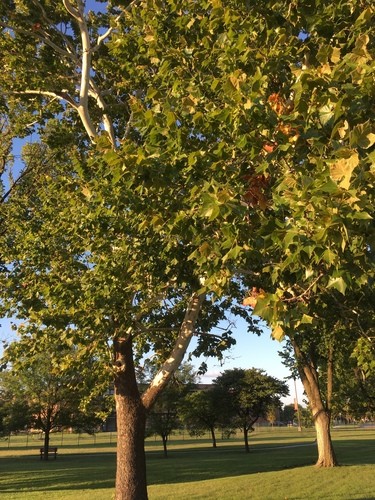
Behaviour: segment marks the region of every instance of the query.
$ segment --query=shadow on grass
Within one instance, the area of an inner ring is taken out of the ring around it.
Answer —
[[[26,491],[76,490],[110,488],[114,487],[115,467],[115,453],[99,453],[92,454],[72,454],[66,455],[60,454],[56,460],[41,461],[34,455],[26,455],[19,457],[8,457],[0,458],[0,495],[4,493],[14,493]]]
[[[237,445],[214,448],[194,448],[169,450],[169,459],[164,459],[160,451],[147,451],[148,484],[162,484],[183,483],[290,469],[314,465],[317,457],[316,443],[294,440],[285,446],[276,442],[268,444],[261,443],[252,445],[250,453],[245,453],[241,445]],[[115,454],[111,452],[80,453],[63,455],[63,450],[56,460],[40,461],[34,453],[17,457],[11,456],[0,458],[0,494],[36,491],[45,492],[57,490],[73,490],[113,488],[115,475]],[[372,439],[344,439],[333,443],[341,465],[354,465],[375,464]]]

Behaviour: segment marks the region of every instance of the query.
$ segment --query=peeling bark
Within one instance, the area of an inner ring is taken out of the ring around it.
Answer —
[[[316,463],[316,467],[332,467],[338,465],[334,451],[330,431],[330,412],[326,405],[324,404],[319,385],[319,380],[317,371],[313,362],[306,357],[299,347],[296,341],[292,340],[293,345],[296,358],[298,362],[298,367],[301,380],[308,398],[314,422],[317,437],[318,459]]]
[[[175,343],[175,346],[170,355],[154,378],[149,387],[145,392],[142,398],[142,402],[147,410],[151,408],[160,392],[161,392],[168,382],[173,374],[180,365],[185,354],[195,329],[195,325],[199,315],[200,309],[204,299],[204,295],[193,294],[188,305],[183,322],[180,329],[179,335]]]

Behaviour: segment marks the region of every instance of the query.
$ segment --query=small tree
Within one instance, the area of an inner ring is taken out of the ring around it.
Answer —
[[[220,394],[223,409],[222,414],[223,419],[227,422],[231,421],[233,425],[241,429],[243,433],[246,453],[250,451],[249,447],[248,436],[249,432],[254,430],[253,426],[260,416],[265,416],[270,405],[280,404],[280,397],[289,395],[289,390],[286,383],[266,374],[263,370],[253,368],[248,370],[235,368],[236,369],[227,370],[214,381],[215,386]]]
[[[24,417],[13,421],[9,430],[20,430],[26,427],[40,429],[44,434],[44,459],[48,461],[48,451],[51,432],[55,429],[68,426],[91,432],[96,428],[109,410],[109,405],[104,396],[94,398],[96,388],[101,391],[99,381],[87,378],[82,382],[82,373],[70,367],[66,368],[65,364],[69,358],[75,358],[78,354],[76,348],[69,348],[60,341],[50,342],[48,351],[41,348],[33,353],[26,353],[22,350],[26,345],[21,341],[13,341],[6,350],[4,359],[12,363],[11,368],[2,374],[2,387],[4,392],[12,395],[12,400],[8,405],[10,412],[8,418],[12,415],[20,415],[18,408],[24,404]],[[58,337],[56,331],[51,328],[50,339]]]
[[[184,403],[184,398],[194,386],[195,378],[192,366],[185,362],[172,378],[163,392],[158,399],[148,417],[146,427],[150,433],[155,433],[161,436],[163,444],[164,457],[167,458],[167,444],[169,437],[173,430],[178,429],[181,425],[180,411],[181,407]]]
[[[218,397],[219,394],[215,387],[212,387],[207,390],[197,390],[188,394],[185,398],[182,410],[182,419],[191,434],[200,435],[206,430],[210,431],[213,447],[217,448],[217,443],[215,431],[220,421],[221,400]]]

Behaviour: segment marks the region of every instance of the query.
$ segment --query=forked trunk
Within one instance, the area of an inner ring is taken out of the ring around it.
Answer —
[[[118,368],[115,378],[115,392],[117,427],[117,463],[115,500],[147,500],[146,466],[144,445],[146,413],[141,401],[136,381],[132,353],[131,339],[116,339],[114,343],[116,364]]]
[[[332,467],[338,464],[335,455],[332,443],[330,432],[330,417],[328,413],[322,410],[316,415],[314,420],[316,432],[317,439],[318,455],[318,459],[316,463],[316,467]]]
[[[138,389],[135,374],[131,336],[123,338],[114,338],[114,359],[116,368],[115,383],[115,393],[117,424],[117,460],[115,500],[147,500],[146,466],[144,444],[145,434],[146,412],[150,411],[157,398],[181,362],[194,332],[196,322],[204,296],[193,294],[188,304],[184,318],[174,348],[148,388],[141,398]]]

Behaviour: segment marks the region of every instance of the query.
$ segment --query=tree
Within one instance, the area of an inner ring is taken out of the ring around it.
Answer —
[[[199,389],[190,393],[185,397],[183,406],[181,411],[183,421],[191,434],[198,435],[202,434],[206,430],[210,431],[213,447],[217,448],[217,443],[215,431],[220,422],[222,405],[218,391],[216,391],[214,385],[208,389]]]
[[[184,363],[176,372],[160,396],[147,418],[146,427],[149,433],[154,433],[160,435],[163,443],[164,457],[167,458],[167,444],[170,434],[181,426],[181,408],[184,404],[184,399],[193,388],[195,384],[195,376],[191,365]]]
[[[18,387],[14,385],[14,381],[7,372],[2,372],[0,378],[0,435],[8,435],[13,432],[17,432],[29,428],[32,417],[26,396],[18,391]]]
[[[218,391],[222,402],[222,416],[226,422],[230,421],[235,427],[240,428],[243,432],[246,453],[250,451],[248,439],[248,433],[254,430],[253,426],[258,419],[262,416],[266,416],[267,412],[271,406],[280,405],[280,397],[289,395],[289,390],[286,383],[268,375],[263,370],[253,369],[235,369],[223,371],[223,374],[214,380],[214,384]]]
[[[198,324],[202,335],[223,316],[225,300],[240,299],[245,287],[257,313],[271,324],[275,338],[291,334],[315,318],[310,313],[312,295],[323,308],[331,295],[360,291],[374,270],[368,249],[373,247],[372,213],[374,188],[371,153],[375,140],[371,122],[373,50],[372,31],[373,6],[371,1],[342,0],[336,4],[323,0],[313,9],[304,2],[268,1],[256,6],[235,0],[161,3],[157,1],[110,2],[106,13],[85,12],[83,1],[64,0],[59,6],[30,0],[1,4],[1,55],[7,54],[0,83],[2,112],[8,117],[12,136],[25,137],[34,129],[53,155],[57,171],[35,180],[28,197],[6,206],[7,237],[4,242],[9,282],[2,286],[7,308],[36,321],[74,321],[90,349],[105,355],[107,339],[114,348],[116,398],[119,410],[117,498],[147,498],[143,448],[144,417],[178,365]],[[140,400],[134,376],[134,359],[153,347],[164,359],[160,373]],[[230,333],[222,338],[201,335],[199,349],[219,353],[232,342]],[[207,297],[221,300],[209,314]],[[196,323],[203,303],[205,324]],[[34,238],[27,229],[32,219]],[[51,256],[59,270],[50,268]],[[167,339],[160,333],[172,328]],[[22,273],[28,277],[25,291]]]
[[[91,432],[99,426],[111,408],[103,393],[98,397],[94,392],[100,388],[99,380],[86,377],[83,384],[80,373],[66,368],[66,364],[69,358],[79,355],[75,349],[69,349],[61,342],[53,343],[53,336],[56,340],[56,332],[50,331],[48,349],[35,349],[32,358],[24,353],[25,342],[15,341],[8,346],[5,355],[5,359],[13,361],[13,366],[8,370],[2,373],[1,382],[2,390],[7,394],[11,395],[11,399],[7,396],[8,403],[6,408],[8,420],[19,414],[19,408],[23,404],[23,418],[12,421],[8,430],[39,429],[44,433],[44,459],[48,461],[48,452],[50,433],[55,429],[67,427],[71,427]]]

